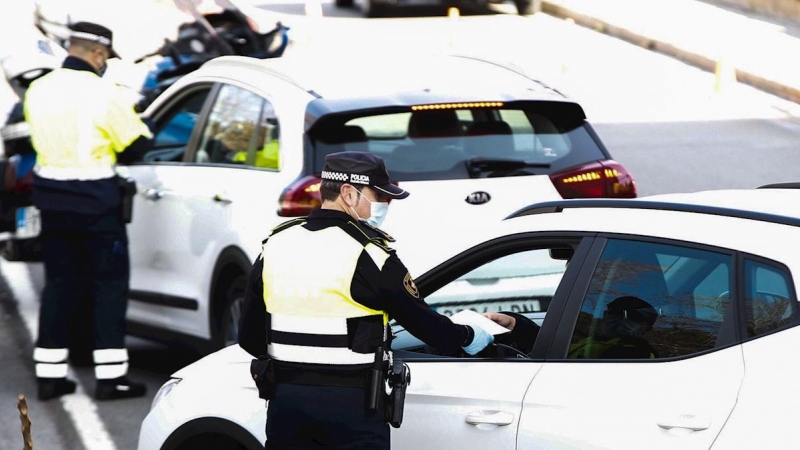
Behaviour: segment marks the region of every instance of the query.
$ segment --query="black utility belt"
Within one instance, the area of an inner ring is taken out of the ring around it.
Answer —
[[[309,364],[290,363],[274,359],[268,356],[262,356],[251,361],[250,372],[259,390],[260,396],[265,399],[271,398],[277,384],[291,384],[317,386],[344,387],[352,387],[365,389],[368,385],[369,370],[365,369],[341,370],[314,367]]]
[[[276,385],[283,384],[341,387],[349,387],[365,389],[365,406],[368,411],[383,411],[384,418],[392,427],[399,428],[402,422],[406,389],[410,382],[410,372],[408,366],[398,359],[394,359],[388,368],[382,357],[382,352],[378,349],[373,367],[369,369],[356,369],[351,371],[330,369],[321,369],[301,364],[281,362],[265,355],[251,361],[250,371],[258,389],[260,399],[270,400],[275,394]],[[388,383],[392,393],[387,394],[385,388]]]
[[[275,383],[307,385],[319,386],[342,387],[366,388],[367,384],[368,374],[366,370],[351,371],[319,370],[287,367],[279,362],[273,362],[274,366]]]

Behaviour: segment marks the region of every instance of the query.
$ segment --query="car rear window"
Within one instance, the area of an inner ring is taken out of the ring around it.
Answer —
[[[415,111],[409,109],[387,112],[367,111],[327,116],[319,120],[309,133],[312,145],[314,172],[321,171],[327,154],[343,151],[366,151],[380,156],[385,160],[394,181],[458,179],[551,173],[569,167],[605,158],[604,154],[587,129],[582,110],[574,104],[551,102],[520,102],[495,107],[475,106],[433,108]]]

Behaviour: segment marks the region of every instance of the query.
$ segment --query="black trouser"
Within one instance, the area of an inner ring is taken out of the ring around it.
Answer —
[[[341,449],[390,450],[390,426],[384,421],[382,405],[376,411],[368,412],[365,407],[365,390],[360,388],[311,386],[278,383],[276,391],[268,406],[266,431],[267,439],[265,444],[266,450]]]
[[[37,347],[44,349],[67,349],[69,341],[69,335],[75,305],[87,294],[92,306],[92,328],[95,350],[110,349],[113,356],[104,355],[99,362],[95,352],[95,362],[101,364],[111,364],[118,367],[106,367],[96,372],[114,374],[104,378],[112,378],[119,374],[124,375],[127,369],[127,354],[120,355],[118,350],[124,349],[125,323],[130,269],[126,228],[119,215],[115,212],[103,215],[93,215],[65,212],[43,211],[41,215],[42,226],[40,239],[45,272],[45,285],[41,298]],[[44,358],[36,363],[55,363]]]

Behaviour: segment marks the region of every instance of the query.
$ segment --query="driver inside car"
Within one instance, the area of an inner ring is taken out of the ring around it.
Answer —
[[[495,336],[495,343],[509,346],[527,355],[531,352],[535,341],[540,329],[539,325],[530,319],[521,314],[509,312],[502,312],[498,313],[484,313],[484,316],[501,326],[510,330],[511,332]]]

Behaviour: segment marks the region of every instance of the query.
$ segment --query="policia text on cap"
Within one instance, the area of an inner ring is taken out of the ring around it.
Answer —
[[[481,328],[455,324],[431,309],[422,299],[407,269],[387,242],[394,239],[366,221],[376,222],[375,213],[382,219],[389,199],[405,199],[409,194],[391,183],[383,160],[369,153],[343,152],[327,156],[320,189],[323,205],[307,217],[289,221],[273,229],[253,267],[247,287],[239,334],[239,345],[253,356],[263,356],[253,366],[254,376],[265,379],[258,385],[261,395],[269,399],[266,430],[266,449],[336,448],[341,449],[390,449],[389,422],[398,427],[402,412],[402,390],[409,377],[401,363],[391,364],[389,319],[393,318],[415,336],[444,352],[454,353],[462,347],[468,354],[476,354],[493,341],[493,337]],[[383,383],[370,376],[374,371],[388,376],[395,389],[394,400],[384,394]],[[373,394],[376,385],[380,385],[380,395]]]

